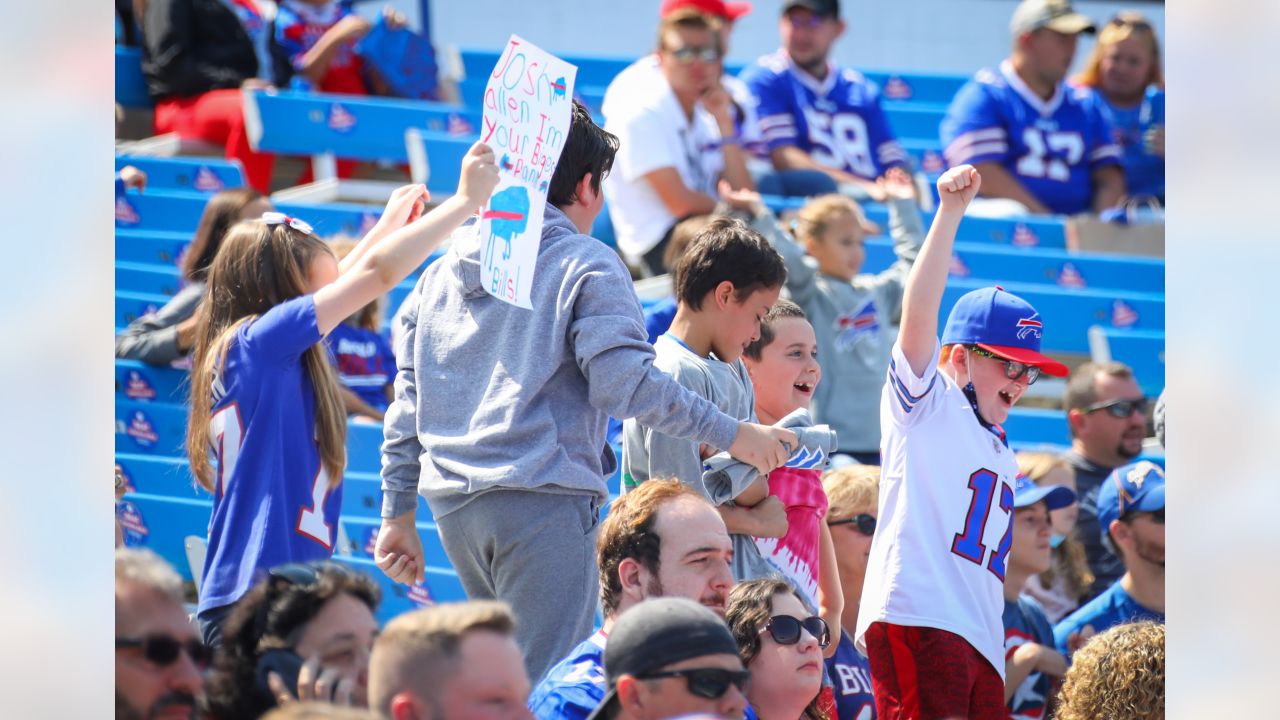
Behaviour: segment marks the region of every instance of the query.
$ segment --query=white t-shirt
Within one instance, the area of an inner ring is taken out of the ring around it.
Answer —
[[[677,220],[643,175],[665,167],[674,167],[688,188],[715,196],[717,183],[724,166],[717,123],[699,102],[695,105],[692,120],[687,119],[668,83],[659,72],[655,80],[639,71],[622,73],[608,89],[604,105],[606,120],[605,129],[619,137],[620,146],[611,172],[604,181],[604,191],[620,249],[633,262],[656,245]],[[625,92],[615,86],[619,79],[630,86]]]
[[[1003,678],[1005,671],[1003,613],[1004,566],[1012,539],[1013,489],[1017,472],[1015,455],[994,432],[981,425],[958,383],[936,369],[941,347],[937,345],[923,377],[915,377],[899,345],[895,342],[881,403],[882,461],[877,528],[873,539],[861,600],[855,644],[865,654],[865,633],[872,623],[880,621],[898,625],[937,628],[960,635],[982,654]]]

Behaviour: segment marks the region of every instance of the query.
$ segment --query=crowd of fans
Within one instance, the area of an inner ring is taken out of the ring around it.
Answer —
[[[1011,19],[1012,53],[998,68],[982,70],[957,94],[940,129],[950,167],[935,182],[940,207],[926,231],[908,158],[887,124],[876,84],[829,58],[845,26],[838,0],[788,0],[779,19],[781,47],[734,77],[722,71],[733,23],[750,5],[709,0],[663,1],[655,51],[626,69],[605,96],[603,128],[578,101],[548,193],[530,312],[487,296],[478,269],[483,243],[467,218],[486,203],[499,177],[493,151],[478,142],[463,160],[457,194],[431,209],[422,185],[401,187],[364,239],[326,244],[304,220],[274,212],[266,197],[273,159],[250,151],[244,136],[241,90],[300,76],[314,89],[349,92],[366,78],[351,45],[371,29],[341,2],[283,2],[271,28],[251,1],[150,0],[133,3],[159,129],[219,142],[244,164],[250,186],[213,195],[182,261],[183,290],[164,308],[133,323],[117,340],[116,356],[191,368],[191,417],[187,446],[193,477],[214,499],[195,618],[189,617],[179,576],[150,551],[119,547],[116,556],[116,717],[307,718],[731,718],[1164,717],[1164,469],[1142,458],[1149,402],[1124,363],[1084,363],[1069,374],[1063,400],[1072,446],[1065,455],[1013,451],[1000,424],[1034,381],[1069,369],[1040,352],[1041,338],[1055,332],[1024,299],[997,287],[972,291],[955,303],[939,336],[938,316],[956,231],[966,214],[1102,212],[1141,196],[1163,203],[1163,102],[1158,43],[1147,21],[1126,12],[1105,25],[1083,74],[1067,83],[1077,35],[1095,28],[1065,0],[1023,0]],[[421,494],[469,601],[419,609],[378,628],[379,590],[370,578],[328,561],[335,548],[348,416],[384,423],[382,521],[374,561],[394,582],[422,582],[427,561],[416,524]],[[857,200],[885,202],[897,261],[880,275],[863,273],[865,237],[878,233]],[[427,267],[394,321],[394,348],[380,335],[380,298],[449,237],[449,252]],[[633,277],[670,273],[674,296],[661,317],[646,316],[630,287]],[[620,242],[617,253],[589,235],[607,197]],[[759,193],[816,196],[784,223]],[[610,418],[621,422],[619,459],[605,437]],[[605,479],[620,469],[622,494],[611,502]],[[146,182],[127,167],[120,187]]]

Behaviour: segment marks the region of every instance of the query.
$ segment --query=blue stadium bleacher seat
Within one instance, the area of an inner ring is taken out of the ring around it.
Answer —
[[[192,576],[185,552],[184,539],[190,535],[206,538],[212,503],[208,497],[189,499],[136,493],[126,495],[117,508],[117,516],[124,530],[126,545],[148,547],[167,561],[188,581]]]
[[[237,188],[245,185],[243,170],[239,161],[232,159],[116,155],[116,171],[127,165],[133,165],[147,174],[147,190],[172,190],[196,192],[210,194],[226,189]]]
[[[1144,393],[1150,397],[1157,397],[1165,388],[1165,368],[1166,348],[1165,331],[1156,329],[1119,329],[1099,325],[1091,330],[1091,344],[1104,343],[1105,347],[1091,346],[1091,355],[1096,360],[1113,360],[1125,363],[1133,369],[1135,377]]]
[[[115,264],[115,282],[117,289],[127,291],[171,297],[177,293],[180,288],[180,273],[176,266],[118,261]]]
[[[381,625],[398,615],[436,603],[466,600],[466,596],[456,575],[452,570],[432,567],[425,568],[425,582],[411,587],[393,582],[370,560],[352,557],[334,557],[336,562],[367,575],[381,590],[381,602],[374,616]]]
[[[958,90],[969,80],[969,76],[949,73],[936,73],[915,71],[862,70],[865,76],[879,85],[885,101],[908,101],[917,106],[928,105],[945,110]]]
[[[191,239],[191,233],[174,231],[158,231],[117,228],[116,233],[116,260],[134,263],[147,263],[155,265],[175,265]]]
[[[117,201],[115,225],[117,229],[134,229],[154,231],[193,232],[208,200],[208,195],[193,192],[150,190],[144,193],[130,190]]]
[[[115,45],[115,101],[125,108],[151,108],[152,104],[141,67],[141,49]]]
[[[179,403],[186,402],[188,395],[188,373],[184,370],[167,367],[159,367],[136,361],[117,359],[115,363],[115,391],[118,398],[133,400]]]
[[[169,299],[167,296],[155,294],[124,291],[115,292],[115,316],[116,328],[121,329],[136,319],[150,312],[154,312],[164,305]]]
[[[938,147],[940,142],[938,128],[945,114],[945,108],[939,109],[932,106],[921,107],[913,103],[898,101],[886,101],[883,105],[886,118],[895,136],[902,141],[912,140],[927,143],[929,147]],[[915,164],[919,168],[919,161]]]
[[[115,404],[115,448],[117,453],[140,453],[175,457],[184,455],[185,436],[187,424],[188,408],[180,404],[134,400],[117,397]]]

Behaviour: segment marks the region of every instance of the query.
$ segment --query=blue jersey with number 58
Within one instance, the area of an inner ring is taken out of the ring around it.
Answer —
[[[868,179],[879,177],[888,168],[906,163],[907,155],[891,131],[881,107],[878,87],[855,70],[829,64],[826,78],[820,81],[796,67],[784,50],[779,50],[743,70],[741,77],[758,101],[757,114],[761,135],[769,151],[786,146],[794,146],[808,153],[816,162]]]
[[[199,605],[201,611],[234,603],[268,570],[281,564],[326,559],[332,555],[341,500],[341,485],[331,486],[321,462],[316,440],[314,391],[302,361],[303,352],[321,340],[313,296],[307,295],[281,303],[237,330],[211,389],[213,396],[209,441],[214,458],[215,490]]]
[[[1053,97],[1046,101],[1029,89],[1006,60],[998,70],[983,69],[956,94],[940,127],[945,157],[950,166],[996,161],[1017,178],[1027,190],[1054,213],[1073,214],[1091,210],[1093,189],[1092,175],[1097,169],[1121,163],[1122,153],[1108,121],[1093,103],[1085,102],[1065,84],[1060,85]]]

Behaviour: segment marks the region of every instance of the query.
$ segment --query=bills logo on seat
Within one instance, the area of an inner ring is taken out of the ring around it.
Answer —
[[[449,113],[447,121],[447,133],[452,136],[469,136],[475,133],[473,125],[464,117],[456,113]]]
[[[1038,339],[1042,337],[1042,322],[1038,319],[1038,313],[1028,318],[1022,318],[1017,321],[1017,339],[1024,339],[1033,336]]]
[[[913,94],[911,86],[899,76],[892,76],[886,82],[884,89],[884,97],[895,100],[906,100],[911,98]]]
[[[407,595],[408,599],[419,606],[424,607],[435,605],[436,603],[427,585],[424,583],[416,583],[409,588]]]
[[[125,434],[132,438],[140,446],[144,448],[151,448],[158,442],[159,438],[150,420],[144,412],[139,410],[134,412],[125,430]]]
[[[197,171],[193,183],[194,189],[204,192],[218,192],[224,189],[224,185],[214,172],[207,166],[201,165]]]
[[[923,153],[921,160],[921,169],[927,173],[940,173],[945,170],[945,162],[943,156],[939,153],[932,150],[928,150]]]
[[[1114,300],[1112,308],[1112,326],[1119,328],[1126,328],[1131,327],[1137,324],[1139,319],[1139,315],[1133,307],[1121,300]]]
[[[1081,289],[1087,286],[1085,279],[1073,263],[1067,262],[1062,266],[1057,279],[1057,283],[1060,287],[1075,289]]]
[[[140,216],[132,204],[124,197],[116,198],[115,207],[115,220],[118,224],[131,225],[137,225],[140,221]]]
[[[844,350],[849,349],[866,337],[877,335],[880,329],[877,314],[877,308],[874,299],[869,299],[857,309],[851,313],[838,317],[835,323],[837,349]]]
[[[948,272],[950,276],[964,278],[969,277],[971,273],[967,265],[958,254],[952,254]]]
[[[127,373],[124,391],[125,396],[131,399],[148,400],[155,399],[157,394],[153,386],[143,374],[136,370],[131,370]]]
[[[1022,223],[1017,223],[1014,229],[1011,241],[1013,245],[1020,247],[1033,247],[1039,245],[1039,238],[1031,228]]]
[[[143,544],[149,535],[149,530],[139,509],[132,501],[120,501],[117,505],[117,518],[123,531],[125,545],[132,546]]]
[[[339,103],[333,103],[330,107],[327,122],[328,127],[332,130],[339,132],[347,132],[353,129],[357,123],[357,118]]]

